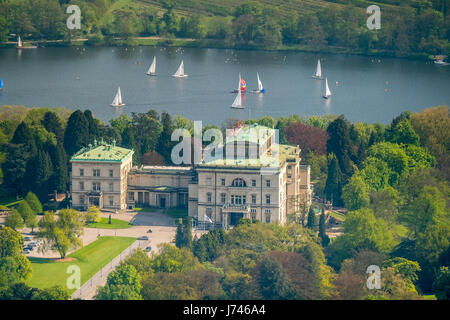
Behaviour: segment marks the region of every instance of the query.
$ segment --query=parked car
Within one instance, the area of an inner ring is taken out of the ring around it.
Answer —
[[[144,249],[148,252],[149,252],[153,249],[149,246]]]
[[[27,241],[31,241],[32,239],[32,237],[27,236],[23,238],[25,239],[23,240]]]
[[[152,233],[152,230],[150,229],[146,232],[148,233]]]
[[[24,254],[28,254],[32,251],[28,249],[24,249],[23,252]]]
[[[148,236],[142,236],[137,239],[139,240],[149,240]]]

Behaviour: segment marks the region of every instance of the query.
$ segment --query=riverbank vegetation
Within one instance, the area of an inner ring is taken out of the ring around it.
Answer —
[[[79,38],[89,45],[170,45],[204,47],[292,50],[323,52],[419,57],[425,58],[431,54],[450,54],[450,33],[449,2],[444,0],[414,0],[403,1],[381,0],[377,1],[382,13],[381,30],[368,30],[366,23],[368,16],[366,9],[371,3],[364,0],[312,1],[289,0],[277,5],[263,0],[243,1],[232,0],[188,1],[166,0],[99,0],[91,1],[79,0],[69,2],[81,8],[81,30],[69,30],[66,26],[68,1],[48,0],[41,1],[29,0],[5,0],[0,3],[0,42],[15,41],[11,34],[20,34],[25,40],[36,41],[46,40],[41,45],[68,45]]]

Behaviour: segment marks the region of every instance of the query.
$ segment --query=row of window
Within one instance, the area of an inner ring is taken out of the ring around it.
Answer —
[[[231,204],[239,205],[243,205],[247,203],[246,195],[231,195]],[[266,193],[265,198],[265,203],[270,205],[271,201],[271,195]],[[220,197],[221,203],[225,203],[226,201],[226,194],[221,192]],[[206,195],[207,202],[212,202],[212,193],[208,192]],[[257,203],[256,196],[257,195],[253,194],[251,196],[251,201],[252,205]]]
[[[92,176],[96,177],[100,177],[101,176],[101,172],[100,169],[92,169]],[[85,176],[85,169],[81,168],[79,170],[79,176]],[[109,169],[109,177],[114,177],[114,171],[113,169]]]
[[[101,183],[99,182],[92,182],[92,191],[101,191]],[[80,181],[79,184],[79,189],[80,191],[84,191],[85,189],[85,183],[84,181]],[[114,184],[115,183],[111,182],[109,183],[108,184],[108,188],[109,192],[114,192]]]
[[[86,197],[84,195],[80,195],[79,198],[79,203],[80,205],[84,205],[87,204],[86,201]],[[113,196],[109,196],[108,199],[109,206],[114,206],[114,198]]]
[[[247,187],[247,184],[245,180],[241,178],[237,178],[233,180],[231,186],[234,187]],[[212,179],[211,177],[207,177],[206,180],[206,185],[212,185]],[[221,178],[220,181],[220,185],[222,186],[226,186],[226,180],[225,178]],[[265,183],[266,187],[271,187],[271,180],[265,180]],[[252,187],[256,187],[256,179],[252,179],[251,181],[251,185]]]

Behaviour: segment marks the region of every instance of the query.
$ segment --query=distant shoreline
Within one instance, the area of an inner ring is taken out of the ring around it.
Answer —
[[[100,42],[96,42],[92,39],[75,39],[70,42],[63,40],[48,40],[26,41],[26,44],[32,44],[41,47],[60,47],[83,46],[98,46],[100,47],[115,46],[119,47],[124,46],[148,46],[171,47],[204,48],[258,51],[296,52],[332,54],[340,54],[358,56],[374,57],[393,58],[410,60],[433,61],[432,55],[425,53],[412,53],[401,56],[396,55],[395,52],[381,51],[376,51],[366,52],[339,47],[327,46],[319,48],[303,45],[282,45],[275,48],[264,48],[249,46],[231,46],[222,40],[212,39],[167,38],[156,36],[150,36],[148,37],[135,37],[127,39],[115,38]],[[16,48],[16,42],[9,42],[0,44],[0,48]]]

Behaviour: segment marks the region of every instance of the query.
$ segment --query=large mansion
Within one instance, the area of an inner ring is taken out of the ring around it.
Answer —
[[[264,222],[277,222],[284,224],[287,220],[287,214],[296,213],[310,206],[312,197],[309,166],[301,165],[300,147],[277,144],[276,130],[255,124],[233,128],[227,136],[226,143],[222,146],[225,151],[223,158],[203,157],[198,164],[183,166],[131,166],[134,151],[101,141],[82,149],[72,157],[71,190],[73,207],[84,210],[93,205],[106,209],[119,210],[132,208],[136,206],[167,208],[186,207],[190,216],[199,223],[212,223],[226,228],[235,225],[240,218],[247,218]]]

